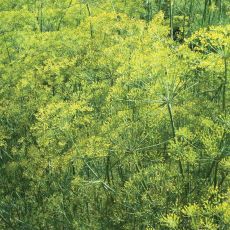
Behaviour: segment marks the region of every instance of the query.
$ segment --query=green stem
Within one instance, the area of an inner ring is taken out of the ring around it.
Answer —
[[[90,35],[92,39],[93,37],[93,28],[92,23],[90,18]],[[91,17],[91,13],[90,8],[88,2],[86,5],[89,17]]]
[[[153,200],[148,191],[148,188],[144,180],[142,180],[141,183],[144,189],[147,194],[148,198],[151,203],[153,203]],[[141,171],[138,165],[138,163],[136,163],[136,168],[138,173],[142,172]]]
[[[219,23],[221,21],[222,17],[222,6],[223,8],[222,4],[222,0],[219,0],[218,2],[219,12],[219,16],[218,14]]]
[[[225,56],[224,61],[224,76],[223,91],[222,108],[225,115],[226,117],[226,101],[227,85],[227,73],[228,75],[227,68],[227,59]]]
[[[7,53],[7,55],[10,63],[12,61],[11,56],[9,50],[9,48],[6,41],[5,40],[5,44]]]
[[[170,118],[170,122],[172,130],[174,141],[175,144],[176,142],[176,138],[175,140],[176,136],[176,131],[174,121],[172,112],[172,108],[170,102],[167,102],[167,106]],[[184,179],[184,177],[183,168],[181,160],[178,160],[179,168],[181,174]]]
[[[170,118],[170,122],[172,130],[174,140],[175,140],[176,134],[175,130],[175,126],[173,117],[171,104],[168,102],[167,105],[168,110]]]
[[[43,2],[41,2],[40,9],[40,32],[43,32]]]
[[[204,26],[206,19],[208,7],[208,4],[209,0],[205,0],[204,10],[203,11],[203,16],[202,23]]]
[[[173,10],[174,2],[173,1],[175,0],[170,0],[170,35],[173,40]]]
[[[187,0],[185,0],[184,5],[184,9],[183,22],[183,42],[185,38],[185,34],[186,20],[186,12]]]
[[[64,12],[61,16],[58,23],[57,30],[58,31],[59,31],[64,18],[69,8],[71,7],[72,3],[73,0],[70,0],[70,1],[67,8],[66,8]]]
[[[216,188],[217,184],[217,179],[218,167],[218,163],[220,162],[216,162],[215,166],[214,175],[214,188]]]

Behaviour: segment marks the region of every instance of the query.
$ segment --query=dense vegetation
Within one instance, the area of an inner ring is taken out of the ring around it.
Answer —
[[[219,229],[226,230],[230,229],[230,141],[229,86],[230,28],[229,20],[230,8],[230,0],[72,0],[0,0],[0,204],[0,229],[21,229],[25,230],[46,229],[170,229]]]

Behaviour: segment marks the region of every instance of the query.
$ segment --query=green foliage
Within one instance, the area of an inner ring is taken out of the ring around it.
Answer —
[[[0,198],[0,229],[187,229],[230,229],[229,199],[230,183],[230,171],[229,148],[230,144],[229,85],[229,26],[228,17],[229,11],[228,0],[204,1],[201,6],[199,0],[167,1],[161,0],[109,1],[56,1],[44,0],[12,1],[0,1],[0,169],[1,175]]]

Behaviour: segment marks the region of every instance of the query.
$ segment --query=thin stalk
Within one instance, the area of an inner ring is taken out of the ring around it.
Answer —
[[[92,23],[90,18],[90,35],[92,39],[93,37],[93,28]],[[91,17],[91,12],[88,2],[86,5],[89,17]]]
[[[118,177],[119,176],[122,183],[124,185],[126,180],[124,176],[123,170],[121,166],[122,165],[118,165],[117,169],[118,173]]]
[[[110,166],[110,157],[108,154],[106,161],[106,177],[108,185],[110,185],[110,170],[109,172]]]
[[[158,3],[158,11],[160,11],[162,6],[161,7],[162,3],[162,0],[159,0]]]
[[[148,191],[148,188],[144,180],[142,180],[141,183],[143,187],[147,194],[148,198],[151,203],[153,203],[153,200]],[[140,173],[141,170],[140,169],[138,165],[138,163],[136,163],[136,168],[138,173]]]
[[[189,12],[188,27],[190,33],[191,27],[191,26],[193,19],[193,14],[194,0],[190,0]]]
[[[151,20],[152,16],[152,9],[151,2],[152,1],[148,0],[147,5],[148,16],[147,21],[149,22]]]
[[[168,102],[167,105],[168,110],[170,118],[170,122],[172,130],[174,140],[175,140],[176,134],[175,130],[175,126],[173,117],[171,103]]]
[[[185,38],[185,34],[186,20],[186,14],[187,0],[185,0],[184,5],[184,9],[183,22],[183,33],[182,31],[183,35],[182,33],[183,38],[183,42]]]
[[[168,111],[170,118],[170,122],[173,136],[174,142],[175,144],[176,142],[176,138],[175,140],[176,136],[175,122],[174,124],[174,122],[172,110],[171,104],[168,100],[167,105]],[[178,160],[179,168],[181,174],[184,179],[184,177],[183,168],[181,160]]]
[[[5,40],[5,44],[7,53],[7,55],[10,63],[12,61],[11,56],[9,50],[9,48],[6,41]]]
[[[187,163],[187,174],[189,181],[188,179],[187,186],[187,193],[188,203],[189,201],[189,196],[188,196],[191,192],[191,185],[190,170],[190,165],[191,164]]]
[[[9,221],[1,214],[0,213],[0,218],[6,225],[7,226],[11,229],[17,229],[10,223],[10,219]]]
[[[40,8],[40,32],[43,32],[43,1],[41,1]]]
[[[220,162],[216,162],[215,166],[214,175],[214,188],[216,188],[217,184],[217,179],[218,167],[218,163]]]
[[[170,35],[173,40],[173,12],[174,4],[174,0],[170,0]]]
[[[223,12],[223,7],[222,0],[219,0],[219,22],[220,22],[222,18],[222,12],[223,14],[222,10]]]
[[[214,183],[214,188],[216,188],[217,184],[218,180],[217,182],[218,165],[224,157],[224,155],[222,151],[220,155],[219,155],[214,158],[210,168],[206,176],[208,178],[211,180],[211,175],[214,168],[214,175],[213,179]],[[223,147],[225,136],[226,138],[226,133],[224,132],[221,139],[219,149],[222,149]]]
[[[227,176],[227,174],[224,174],[222,171],[221,179],[218,185],[218,186],[220,189],[223,184]]]
[[[69,8],[71,7],[72,3],[73,0],[70,0],[70,1],[66,9],[65,10],[65,11],[60,18],[59,23],[58,21],[57,31],[59,31],[61,26],[61,24]]]
[[[207,15],[208,5],[209,0],[205,0],[204,10],[203,11],[203,16],[202,23],[204,26],[206,19]]]
[[[227,68],[227,59],[228,58],[224,57],[224,75],[223,90],[223,94],[222,99],[223,97],[222,102],[222,108],[225,115],[226,117],[226,101],[227,85],[227,73],[228,75]]]

